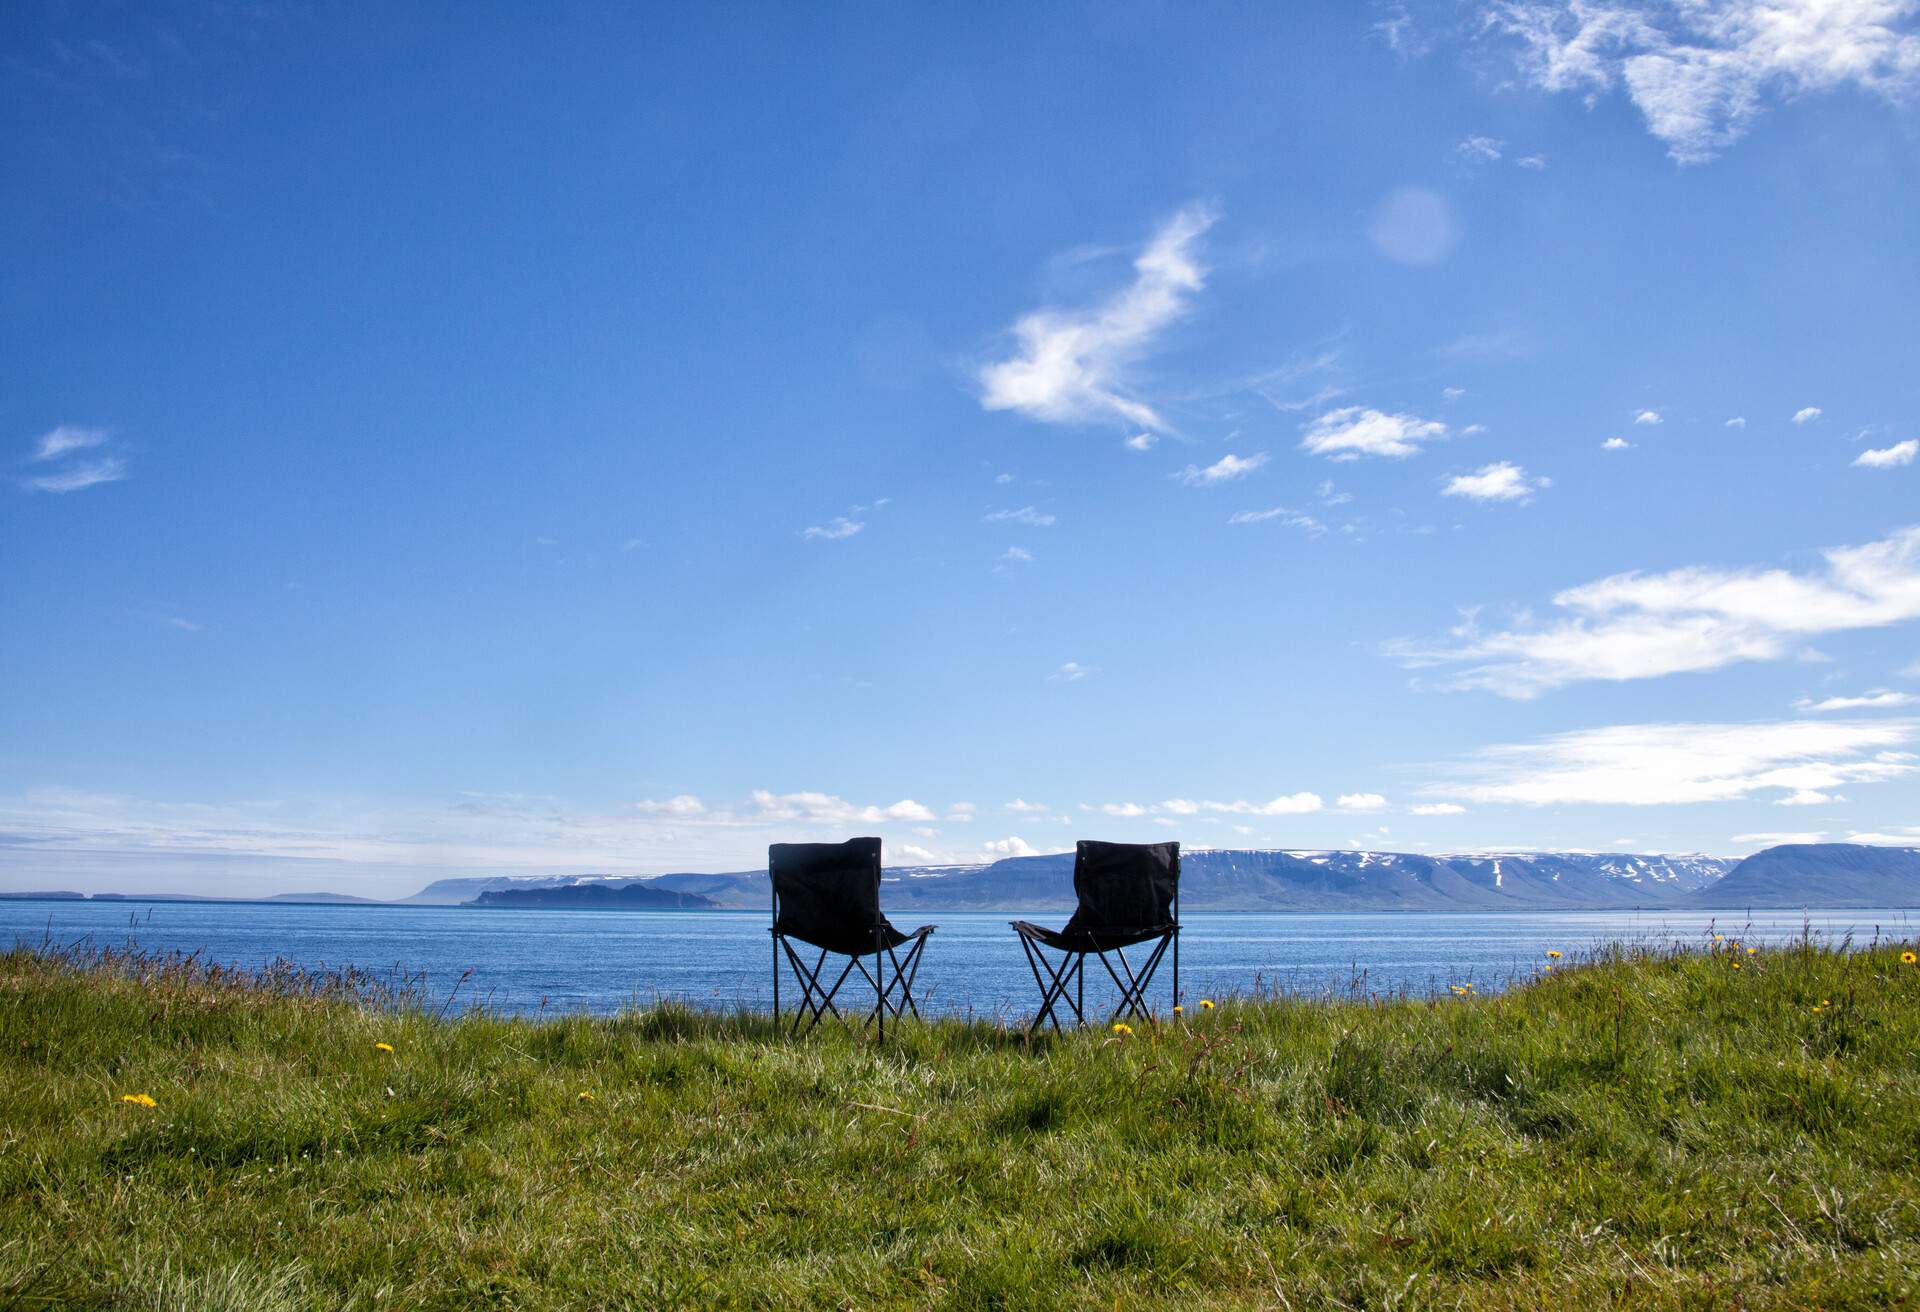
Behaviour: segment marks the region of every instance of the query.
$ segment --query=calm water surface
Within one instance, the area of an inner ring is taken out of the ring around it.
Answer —
[[[470,1001],[521,1014],[547,1010],[606,1012],[665,997],[707,1006],[767,1008],[771,1000],[771,949],[765,912],[624,913],[250,904],[112,903],[0,900],[0,944],[137,943],[142,949],[200,951],[210,960],[251,968],[282,957],[307,967],[355,966],[385,975],[420,977],[430,998],[445,999],[458,983],[456,1006]],[[1188,912],[1181,948],[1181,988],[1189,999],[1269,987],[1307,995],[1348,989],[1424,994],[1469,981],[1484,992],[1536,971],[1549,948],[1574,956],[1606,942],[1698,943],[1717,930],[1759,944],[1795,939],[1807,924],[1824,939],[1914,938],[1920,931],[1920,909],[1742,913],[1677,912],[1252,914]],[[1005,913],[944,913],[926,952],[918,987],[924,1010],[1016,1018],[1032,1011],[1036,990]],[[1088,971],[1088,1001],[1111,994],[1096,963]],[[1164,965],[1156,987],[1163,998],[1171,976]]]

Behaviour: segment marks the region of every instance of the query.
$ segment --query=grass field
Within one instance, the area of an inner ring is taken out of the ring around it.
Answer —
[[[1690,952],[1616,953],[1561,968],[1499,996],[1345,1002],[1225,999],[1174,1024],[1035,1043],[986,1024],[901,1025],[882,1047],[840,1030],[783,1042],[765,1019],[662,1008],[610,1018],[520,1021],[358,1000],[350,981],[233,977],[188,963],[15,952],[0,958],[0,1308],[384,1309],[485,1307],[1879,1308],[1920,1306],[1920,970],[1897,944],[1848,954],[1814,945],[1753,953],[1725,941]]]

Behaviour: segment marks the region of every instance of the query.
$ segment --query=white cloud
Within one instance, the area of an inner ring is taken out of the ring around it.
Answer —
[[[1097,671],[1096,667],[1087,666],[1075,661],[1068,661],[1059,666],[1050,677],[1051,681],[1064,682],[1074,682],[1083,680]]]
[[[1203,801],[1196,804],[1198,810],[1218,813],[1273,816],[1307,814],[1320,811],[1325,804],[1318,794],[1303,791],[1290,795],[1284,795],[1263,803],[1240,800],[1229,802]]]
[[[1367,812],[1384,810],[1388,805],[1387,799],[1382,795],[1375,793],[1355,793],[1338,796],[1336,804],[1340,810],[1352,812]]]
[[[1140,804],[1128,802],[1129,803],[1106,803],[1099,806],[1098,810],[1109,816],[1124,818],[1133,818],[1148,815],[1148,809]]]
[[[1733,429],[1744,429],[1747,425],[1747,421],[1744,417],[1736,416],[1725,421],[1725,427]]]
[[[1505,143],[1498,139],[1482,135],[1471,135],[1458,142],[1455,148],[1459,155],[1472,162],[1495,162],[1502,158]]]
[[[1785,797],[1776,799],[1775,804],[1783,806],[1795,806],[1822,805],[1844,799],[1812,789],[1800,789]]]
[[[1269,456],[1262,451],[1246,458],[1229,453],[1213,464],[1204,468],[1190,464],[1175,477],[1186,486],[1210,486],[1241,479],[1268,462]]]
[[[907,862],[917,865],[933,865],[942,863],[936,853],[924,847],[911,844],[895,844],[888,849],[886,854],[890,864],[897,864],[896,858],[904,858]]]
[[[1544,477],[1530,478],[1522,467],[1503,461],[1485,466],[1472,474],[1454,476],[1443,486],[1442,495],[1467,497],[1476,500],[1527,503],[1536,492],[1551,485],[1551,480]]]
[[[1450,386],[1442,389],[1442,394],[1443,399],[1450,402],[1460,399],[1467,394],[1466,389],[1455,386]]]
[[[1326,412],[1308,426],[1300,447],[1310,453],[1344,461],[1369,456],[1404,458],[1418,453],[1418,443],[1445,436],[1446,424],[1405,414],[1387,414],[1378,410],[1353,406]]]
[[[817,792],[775,794],[767,790],[756,790],[750,795],[758,812],[752,817],[756,822],[787,821],[811,824],[829,824],[933,821],[937,818],[930,809],[908,798],[887,806],[857,806],[835,796]]]
[[[1543,170],[1549,165],[1546,155],[1536,154],[1531,155],[1516,157],[1514,163],[1519,167],[1530,170],[1537,171]]]
[[[1824,411],[1819,407],[1808,406],[1798,410],[1791,418],[1791,422],[1797,425],[1803,425],[1821,417]]]
[[[1874,832],[1856,831],[1848,834],[1845,841],[1850,843],[1915,848],[1920,848],[1920,827],[1905,827],[1888,832]]]
[[[846,516],[838,516],[825,525],[810,526],[802,531],[801,536],[807,540],[837,541],[846,539],[862,531],[865,526],[864,522],[854,520]]]
[[[1454,645],[1426,649],[1398,643],[1389,649],[1412,667],[1465,666],[1451,686],[1481,688],[1522,699],[1565,684],[1591,680],[1621,681],[1718,668],[1738,662],[1782,659],[1816,634],[1885,626],[1920,617],[1920,525],[1875,542],[1824,550],[1825,569],[1810,573],[1689,567],[1656,574],[1624,573],[1562,591],[1552,600],[1570,616],[1543,624],[1527,619],[1505,630],[1483,631],[1472,618],[1453,632]]]
[[[77,451],[99,447],[107,441],[105,430],[63,425],[54,428],[37,439],[30,459],[36,462],[53,460]]]
[[[1096,307],[1081,310],[1039,309],[1021,318],[1013,328],[1020,348],[1014,357],[985,366],[979,373],[983,406],[990,410],[1012,410],[1049,423],[1119,421],[1140,429],[1166,430],[1166,424],[1150,406],[1132,396],[1131,369],[1157,336],[1185,312],[1192,296],[1203,288],[1205,271],[1195,256],[1195,245],[1217,217],[1209,207],[1195,203],[1179,211],[1152,239],[1134,262],[1134,282]]]
[[[1030,563],[1033,559],[1032,552],[1017,546],[1009,546],[999,559],[1008,563]]]
[[[1005,809],[1009,812],[1017,814],[1043,814],[1051,810],[1046,804],[1031,802],[1021,799],[1016,799],[1005,804]]]
[[[1663,423],[1663,417],[1660,412],[1650,409],[1643,409],[1636,413],[1633,422],[1638,425],[1659,425]]]
[[[1150,431],[1143,431],[1126,439],[1124,444],[1128,449],[1138,452],[1144,452],[1152,449],[1158,443],[1158,437]]]
[[[1313,516],[1280,507],[1265,510],[1237,512],[1229,518],[1228,525],[1243,525],[1278,521],[1289,527],[1298,528],[1314,536],[1323,535],[1327,530],[1325,525]]]
[[[1411,808],[1411,814],[1418,816],[1452,816],[1466,813],[1466,808],[1452,803],[1429,803],[1416,805]]]
[[[1622,84],[1654,134],[1679,163],[1702,163],[1746,134],[1768,100],[1853,86],[1899,104],[1920,80],[1920,36],[1902,28],[1917,6],[1910,0],[1604,0],[1500,0],[1484,10],[1484,26],[1518,39],[1522,74],[1542,90],[1598,96]]]
[[[1000,840],[991,840],[982,844],[982,850],[989,855],[996,858],[1025,857],[1040,855],[1041,851],[1017,835]]]
[[[707,814],[708,808],[699,797],[689,794],[680,794],[664,800],[647,799],[632,804],[630,809],[641,814],[689,817]]]
[[[1618,436],[1605,439],[1601,445],[1603,450],[1622,450],[1631,448],[1633,444]]]
[[[1852,463],[1855,467],[1878,468],[1887,468],[1911,465],[1920,451],[1920,440],[1909,439],[1886,448],[1864,450]]]
[[[1891,709],[1920,703],[1920,696],[1901,692],[1885,690],[1876,690],[1861,696],[1836,696],[1817,701],[1802,699],[1794,704],[1797,710],[1812,712],[1828,712],[1861,709]]]
[[[1013,509],[1005,509],[989,513],[984,518],[984,522],[993,523],[1014,523],[1029,527],[1049,527],[1057,522],[1056,516],[1050,513],[1043,512],[1032,506],[1025,506]]]
[[[1334,483],[1330,480],[1324,480],[1316,486],[1316,494],[1323,503],[1329,506],[1335,506],[1351,502],[1353,498],[1351,493],[1343,491],[1337,491]]]
[[[1006,485],[1015,482],[1015,476],[1011,473],[1004,472],[996,475],[994,482],[998,485]]]
[[[1755,833],[1733,835],[1729,841],[1736,844],[1768,847],[1782,845],[1801,845],[1819,843],[1825,836],[1823,831],[1768,831]]]
[[[1484,803],[1547,806],[1570,804],[1617,805],[1665,805],[1733,801],[1776,791],[1791,797],[1853,783],[1872,783],[1909,775],[1920,769],[1920,758],[1902,749],[1920,737],[1920,720],[1795,720],[1770,723],[1661,723],[1621,725],[1563,733],[1533,743],[1487,747],[1456,768],[1459,782],[1428,785],[1423,793]]]
[[[20,485],[27,490],[61,494],[82,490],[98,485],[125,479],[127,471],[124,460],[115,456],[105,456],[97,459],[82,461],[62,470],[20,479]]]

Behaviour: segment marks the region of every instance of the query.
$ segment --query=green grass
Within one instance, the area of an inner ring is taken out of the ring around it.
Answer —
[[[0,957],[0,1307],[204,1309],[561,1307],[1890,1308],[1920,1303],[1920,966],[1901,964],[1899,945],[1849,954],[1808,945],[1764,952],[1612,952],[1495,997],[1373,1001],[1229,1000],[1181,1025],[1034,1043],[990,1024],[901,1025],[882,1047],[841,1030],[783,1042],[764,1019],[657,1008],[606,1019],[514,1020],[355,1000],[354,988],[288,973],[264,982],[141,958],[75,960],[22,951]]]

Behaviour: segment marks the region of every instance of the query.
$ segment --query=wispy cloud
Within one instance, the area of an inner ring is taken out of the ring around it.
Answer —
[[[1819,406],[1807,406],[1795,412],[1791,418],[1791,422],[1797,425],[1804,425],[1820,418],[1824,412]]]
[[[1601,444],[1603,450],[1622,450],[1631,448],[1633,444],[1622,438],[1616,436],[1604,440]]]
[[[1541,90],[1596,96],[1622,86],[1673,159],[1688,164],[1704,162],[1744,136],[1770,100],[1852,86],[1898,104],[1920,83],[1920,39],[1907,24],[1916,9],[1912,0],[1720,0],[1716,4],[1690,0],[1501,0],[1484,8],[1483,27],[1514,39],[1519,68]]]
[[[1193,296],[1204,287],[1205,271],[1196,254],[1197,243],[1217,217],[1208,205],[1191,204],[1180,211],[1158,231],[1134,262],[1134,282],[1098,306],[1080,310],[1039,309],[1021,318],[1012,329],[1020,347],[1014,357],[987,365],[979,371],[982,405],[988,410],[1011,410],[1052,423],[1116,422],[1164,432],[1168,425],[1150,405],[1135,396],[1131,375],[1135,364],[1162,332],[1185,313]]]
[[[1147,431],[1142,431],[1126,439],[1124,443],[1125,447],[1136,452],[1145,452],[1151,450],[1157,443],[1159,439],[1154,433]]]
[[[1860,696],[1836,696],[1818,700],[1802,699],[1793,705],[1796,710],[1821,713],[1863,709],[1883,710],[1913,705],[1920,702],[1920,696],[1891,690],[1876,690]]]
[[[1452,633],[1452,642],[1426,647],[1395,643],[1388,649],[1411,667],[1465,666],[1449,686],[1484,689],[1523,699],[1549,689],[1587,680],[1622,681],[1713,669],[1739,662],[1782,659],[1806,639],[1821,633],[1879,627],[1920,617],[1920,525],[1875,542],[1823,551],[1825,568],[1814,573],[1688,567],[1657,574],[1625,573],[1568,589],[1552,598],[1570,617],[1546,624],[1523,622],[1507,629],[1483,630],[1472,616]]]
[[[1638,425],[1656,426],[1663,423],[1663,417],[1660,412],[1650,409],[1641,409],[1634,417],[1634,423]]]
[[[1506,144],[1499,139],[1483,135],[1469,135],[1456,144],[1455,150],[1458,155],[1471,162],[1482,163],[1496,162],[1502,158]]]
[[[1314,536],[1320,536],[1327,532],[1327,526],[1314,516],[1283,507],[1276,507],[1263,510],[1238,512],[1229,517],[1228,525],[1244,525],[1273,522],[1278,522],[1288,527],[1297,528]]]
[[[1786,800],[1848,784],[1878,782],[1910,775],[1920,768],[1920,758],[1903,749],[1920,737],[1920,720],[1794,720],[1769,723],[1658,723],[1611,726],[1559,734],[1535,742],[1488,747],[1453,768],[1456,781],[1433,783],[1423,793],[1483,803],[1543,806],[1578,804],[1651,806],[1734,801],[1777,791]]]
[[[1002,563],[1016,564],[1031,563],[1034,558],[1030,550],[1017,546],[1009,546],[999,558]]]
[[[61,470],[46,474],[30,476],[20,480],[20,485],[27,490],[57,494],[69,493],[124,479],[128,475],[125,460],[115,456],[105,456],[98,459],[83,461]]]
[[[1724,426],[1731,429],[1744,429],[1747,425],[1747,420],[1741,416],[1735,416],[1726,420]]]
[[[1097,671],[1097,667],[1091,667],[1075,661],[1068,661],[1059,666],[1049,677],[1054,682],[1076,682],[1084,680]]]
[[[61,425],[42,435],[36,442],[30,459],[37,462],[54,460],[78,451],[96,448],[107,442],[107,433],[100,429]]]
[[[1210,486],[1241,479],[1266,464],[1269,458],[1266,452],[1258,452],[1245,458],[1229,452],[1213,464],[1205,467],[1191,464],[1174,476],[1185,486],[1194,487]]]
[[[1310,424],[1300,445],[1303,450],[1339,461],[1350,461],[1366,456],[1405,458],[1419,453],[1419,443],[1443,437],[1448,432],[1446,424],[1406,414],[1389,414],[1374,409],[1355,406],[1328,411]]]
[[[1441,802],[1418,804],[1410,808],[1411,815],[1427,817],[1452,816],[1466,813],[1466,808],[1457,804]]]
[[[1324,801],[1319,794],[1304,791],[1289,795],[1283,795],[1264,802],[1244,800],[1223,801],[1174,798],[1151,804],[1128,802],[1103,804],[1098,807],[1082,806],[1082,810],[1095,811],[1118,817],[1137,817],[1150,815],[1195,816],[1205,813],[1259,816],[1275,816],[1309,814],[1324,809]],[[1351,795],[1365,798],[1373,795]]]
[[[1030,527],[1051,527],[1058,521],[1054,514],[1041,511],[1030,505],[1012,509],[1004,509],[991,512],[984,516],[984,523],[1012,523]]]
[[[1889,447],[1863,451],[1852,463],[1855,467],[1878,468],[1890,468],[1911,465],[1920,451],[1920,440],[1908,439]]]
[[[1336,804],[1340,810],[1351,812],[1372,812],[1385,810],[1388,806],[1388,800],[1383,795],[1376,793],[1352,793],[1338,796]]]
[[[805,540],[840,541],[851,537],[862,531],[866,526],[865,522],[855,520],[847,516],[837,516],[824,525],[815,525],[802,530],[801,535]]]
[[[1017,798],[1005,804],[1005,810],[1015,814],[1045,814],[1052,809],[1045,804]]]
[[[1544,477],[1530,477],[1523,468],[1510,462],[1498,462],[1483,467],[1471,474],[1454,476],[1442,487],[1442,495],[1468,498],[1481,501],[1527,503],[1536,492],[1551,486],[1551,480]]]

